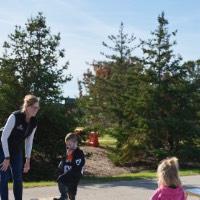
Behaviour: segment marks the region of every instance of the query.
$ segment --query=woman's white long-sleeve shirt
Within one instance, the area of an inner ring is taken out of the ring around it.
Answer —
[[[15,115],[13,114],[11,114],[8,119],[4,127],[1,138],[1,141],[4,154],[5,157],[10,157],[10,154],[8,146],[8,139],[15,125],[16,119],[15,120]],[[37,128],[38,127],[35,127],[32,132],[25,140],[25,152],[26,158],[30,158],[31,156],[32,147],[34,135]]]

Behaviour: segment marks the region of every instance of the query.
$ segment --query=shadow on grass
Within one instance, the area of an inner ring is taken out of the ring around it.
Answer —
[[[126,187],[143,188],[151,190],[155,189],[157,186],[156,180],[152,180],[146,179],[148,177],[141,178],[143,177],[131,179],[127,177],[120,177],[122,178],[116,177],[95,177],[87,177],[81,180],[80,188],[81,187],[83,188],[86,187],[94,186],[96,183],[96,187],[100,188],[115,187],[120,187],[118,186]]]

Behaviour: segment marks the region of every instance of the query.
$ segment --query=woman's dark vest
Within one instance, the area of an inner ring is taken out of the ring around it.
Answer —
[[[15,124],[13,129],[8,139],[8,144],[10,156],[11,156],[16,153],[17,153],[22,150],[23,150],[24,142],[25,138],[26,138],[31,135],[31,134],[33,130],[37,125],[37,121],[35,117],[32,117],[29,122],[29,123],[26,122],[26,118],[25,113],[24,113],[20,111],[14,111],[16,112],[11,113],[15,115]]]

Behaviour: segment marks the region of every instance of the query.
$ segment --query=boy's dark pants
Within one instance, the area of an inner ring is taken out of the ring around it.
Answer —
[[[77,185],[72,185],[68,186],[64,184],[60,181],[58,181],[58,187],[61,194],[61,200],[67,200],[69,197],[69,200],[75,200],[76,193],[77,191]]]

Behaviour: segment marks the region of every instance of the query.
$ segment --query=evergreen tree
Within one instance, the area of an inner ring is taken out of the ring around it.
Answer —
[[[21,88],[15,75],[15,73],[13,69],[12,61],[10,60],[6,60],[2,59],[0,62],[0,114],[1,112],[0,119],[0,127],[4,124],[7,118],[9,113],[18,108],[21,103],[21,99],[17,98],[20,96],[21,96]]]
[[[110,50],[113,54],[102,53],[106,58],[106,60],[93,63],[95,74],[89,71],[84,75],[83,83],[87,91],[87,95],[82,98],[84,105],[86,116],[87,122],[91,122],[92,127],[96,126],[103,131],[110,132],[118,141],[118,146],[122,146],[128,140],[130,133],[130,127],[133,123],[134,110],[131,103],[131,99],[136,99],[137,92],[137,88],[136,84],[138,84],[139,76],[142,72],[142,66],[138,58],[131,55],[136,46],[137,45],[133,46],[135,39],[134,35],[129,36],[128,34],[124,32],[124,27],[122,22],[119,29],[119,33],[115,36],[113,35],[107,36],[111,44],[103,42],[103,46]]]
[[[174,56],[173,47],[176,43],[175,41],[171,42],[171,36],[175,36],[176,32],[168,33],[168,27],[167,29],[168,22],[163,12],[158,17],[158,27],[152,34],[152,38],[146,42],[142,42],[143,47],[142,48],[144,55],[143,60],[146,68],[145,72],[149,85],[151,86],[149,92],[150,99],[146,113],[146,118],[148,122],[149,132],[148,138],[146,143],[149,144],[149,149],[154,149],[153,154],[162,157],[171,154],[177,154],[180,150],[185,141],[192,141],[198,134],[198,119],[196,114],[194,105],[190,103],[192,101],[194,90],[191,90],[191,85],[187,75],[187,69],[180,62],[182,58]]]
[[[71,76],[66,74],[66,71],[68,67],[68,62],[65,63],[63,67],[59,65],[60,59],[64,58],[64,49],[59,49],[60,41],[60,34],[52,35],[50,29],[46,24],[46,20],[42,13],[38,13],[38,15],[34,18],[29,19],[24,29],[20,26],[16,26],[14,33],[9,35],[9,41],[4,42],[4,53],[2,59],[2,63],[9,62],[13,64],[9,66],[14,73],[13,74],[18,81],[20,88],[22,96],[28,93],[33,93],[41,98],[41,100],[45,101],[49,100],[53,101],[57,101],[61,96],[61,84],[65,83],[71,79]],[[1,65],[1,68],[7,68],[7,65]]]

